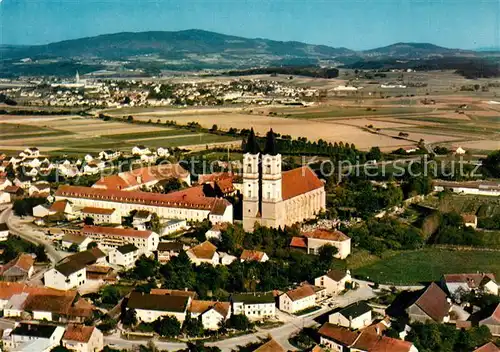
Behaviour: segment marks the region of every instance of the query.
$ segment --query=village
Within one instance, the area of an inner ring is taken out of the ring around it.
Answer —
[[[427,329],[437,329],[437,334],[455,333],[454,347],[460,344],[458,333],[467,335],[468,343],[462,350],[494,351],[493,341],[500,336],[500,300],[495,274],[486,268],[468,272],[442,272],[436,281],[406,285],[387,284],[363,275],[348,265],[359,246],[374,252],[378,251],[360,233],[365,222],[361,218],[324,216],[331,205],[328,197],[330,185],[308,165],[283,170],[280,139],[271,129],[264,138],[256,136],[252,128],[244,141],[239,170],[194,175],[173,157],[173,150],[136,145],[128,152],[108,150],[78,159],[52,160],[35,147],[28,148],[16,155],[3,155],[0,186],[2,258],[0,290],[3,332],[3,349],[7,351],[49,351],[57,347],[80,351],[99,351],[106,348],[122,349],[153,341],[161,349],[182,349],[192,340],[223,350],[234,350],[233,340],[242,339],[254,351],[284,351],[297,349],[319,351],[418,351],[414,338],[426,338]],[[445,198],[479,196],[495,200],[500,194],[500,183],[494,180],[450,181],[433,179],[426,201],[439,197],[438,209]],[[482,226],[484,218],[465,211],[459,221],[464,236]],[[412,203],[401,198],[374,216],[382,224],[392,221],[387,214],[404,214],[400,208]],[[391,240],[405,246],[417,246],[410,234]],[[379,192],[395,192],[391,183],[372,183]],[[128,170],[116,168],[116,161],[127,159]]]

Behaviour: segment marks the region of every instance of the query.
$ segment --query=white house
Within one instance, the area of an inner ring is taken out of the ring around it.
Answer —
[[[5,241],[8,239],[9,233],[9,229],[6,223],[0,223],[0,241]]]
[[[84,207],[81,211],[81,218],[84,219],[88,217],[92,218],[95,224],[100,224],[104,223],[113,224],[121,224],[121,217],[119,213],[116,209],[112,209],[92,207]]]
[[[237,314],[242,314],[253,320],[270,318],[276,316],[276,305],[274,297],[272,293],[263,293],[235,294],[231,296],[232,310],[232,314],[239,315]]]
[[[119,247],[109,252],[109,263],[111,264],[118,265],[127,269],[129,269],[133,267],[140,253],[138,248],[133,244],[126,244]]]
[[[139,156],[151,154],[151,152],[149,148],[143,145],[137,145],[132,148],[132,153],[133,155],[137,155]]]
[[[29,147],[31,148],[27,148],[22,152],[26,155],[24,156],[38,157],[40,156],[40,152],[38,148],[34,147]]]
[[[329,318],[329,322],[333,324],[349,328],[349,329],[358,330],[370,325],[372,322],[372,308],[365,302],[361,301],[350,305],[344,308],[337,312],[330,314]]]
[[[224,252],[218,252],[219,256],[220,264],[225,266],[229,265],[239,258],[237,258],[237,257]]]
[[[172,219],[174,220],[169,220],[163,223],[162,226],[162,236],[164,236],[169,235],[187,228],[188,226],[186,220],[180,219]]]
[[[316,293],[311,285],[304,285],[289,291],[279,296],[279,309],[292,314],[306,309],[314,307],[316,304]]]
[[[68,349],[77,352],[94,352],[102,350],[104,346],[103,335],[101,331],[95,326],[89,326],[70,324],[66,328],[66,330],[62,338],[62,345]]]
[[[496,181],[476,181],[458,182],[437,180],[433,182],[434,192],[440,192],[446,189],[450,190],[455,193],[462,194],[482,195],[493,196],[500,196],[500,182]]]
[[[199,265],[202,263],[207,263],[215,266],[219,264],[219,255],[217,252],[217,247],[210,242],[206,241],[202,243],[187,250],[187,254],[190,259],[195,265]]]
[[[325,274],[316,278],[314,282],[315,286],[324,287],[328,295],[337,295],[345,290],[346,283],[351,281],[351,276],[349,270],[345,271],[342,270],[332,269]]]
[[[168,149],[166,148],[160,147],[158,148],[157,148],[156,152],[158,156],[163,157],[168,157],[170,154]]]
[[[472,291],[483,291],[490,294],[497,295],[499,294],[499,286],[496,281],[494,273],[463,273],[461,274],[445,274],[441,280],[443,285],[451,296]]]
[[[457,147],[453,147],[450,149],[453,154],[458,155],[464,155],[466,152],[466,150],[459,146]]]
[[[0,178],[0,190],[4,190],[6,187],[11,186],[13,185],[11,181],[7,178]]]
[[[218,240],[219,242],[222,238],[222,230],[223,232],[226,228],[227,230],[227,224],[214,224],[210,229],[206,231],[205,236],[207,240],[214,239]]]
[[[173,257],[178,256],[181,251],[185,250],[183,243],[171,241],[169,242],[161,242],[158,244],[157,251],[157,259],[160,263],[164,264],[168,262]]]
[[[76,245],[78,249],[79,252],[87,250],[88,245],[92,242],[91,239],[85,236],[78,235],[69,233],[65,234],[61,241],[61,246],[65,249],[67,250],[71,248],[71,246]]]
[[[32,213],[33,211],[33,216],[37,218],[42,218],[46,216],[55,214],[55,212],[52,212],[50,211],[48,206],[46,205],[38,205],[34,207],[33,206]]]
[[[30,196],[34,194],[35,193],[43,193],[50,194],[50,185],[47,183],[35,183],[29,187],[28,192]]]
[[[335,257],[341,259],[345,259],[351,252],[351,239],[340,231],[323,229],[319,228],[303,234],[304,237],[293,237],[291,243],[291,247],[300,248],[306,250],[310,254],[318,254],[320,248],[326,245],[330,245],[336,247],[338,251]]]
[[[99,158],[102,160],[113,160],[119,157],[122,154],[118,151],[110,150],[105,150],[100,152],[99,153]]]
[[[211,330],[219,330],[221,323],[229,318],[231,313],[231,307],[229,302],[219,302],[209,301],[193,300],[189,308],[190,313],[192,318],[200,319],[203,325],[204,329]]]
[[[186,313],[191,302],[191,297],[186,296],[151,294],[147,294],[140,292],[132,292],[128,301],[127,308],[136,310],[137,318],[140,321],[148,323],[153,322],[160,317],[167,316],[174,316],[181,324],[185,319]]]
[[[152,231],[141,231],[133,229],[118,228],[99,226],[92,226],[86,225],[82,230],[82,234],[91,238],[91,240],[97,242],[99,246],[107,250],[109,250],[128,244],[134,244],[139,250],[140,254],[148,254],[154,252],[157,248],[159,241],[159,235]]]
[[[48,352],[54,347],[58,346],[65,331],[64,327],[46,324],[26,323],[16,323],[15,329],[4,331],[3,344],[5,351]]]

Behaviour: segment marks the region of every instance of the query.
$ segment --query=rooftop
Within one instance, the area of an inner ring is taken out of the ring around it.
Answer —
[[[113,209],[94,207],[85,207],[81,210],[83,214],[84,213],[91,214],[110,215],[113,214],[115,211],[114,207]]]
[[[181,313],[185,311],[187,307],[189,301],[189,297],[184,296],[166,295],[150,294],[146,294],[141,292],[132,292],[129,299],[128,304],[128,308],[136,309],[161,311],[176,312]]]
[[[263,259],[266,254],[264,252],[256,250],[250,250],[244,249],[246,250],[243,250],[240,256],[240,259],[244,261],[259,261],[259,262]]]
[[[372,311],[372,309],[366,302],[362,301],[360,301],[352,304],[340,310],[339,313],[343,315],[344,317],[349,318],[356,318],[368,312]]]
[[[191,252],[196,258],[203,259],[212,259],[217,249],[217,247],[210,242],[208,241],[203,242],[203,243],[193,247],[188,250],[188,252]]]
[[[118,251],[123,254],[126,254],[134,252],[138,250],[138,248],[133,244],[126,244],[122,246],[121,246],[115,249]]]
[[[324,187],[323,183],[317,176],[307,165],[303,167],[298,168],[288,171],[282,172],[282,196],[283,200],[290,199],[295,197],[312,191]]]
[[[69,324],[66,328],[63,338],[63,340],[80,342],[87,343],[90,339],[95,328],[94,326],[88,326],[73,324]]]
[[[270,340],[259,347],[252,352],[284,352],[286,351],[277,341],[272,338]]]
[[[448,315],[451,304],[448,302],[446,293],[437,285],[434,283],[432,283],[423,291],[415,302],[416,305],[430,317],[436,321],[441,322],[444,317]]]
[[[338,242],[342,241],[346,241],[350,239],[350,238],[340,231],[336,230],[320,229],[319,228],[312,231],[304,233],[304,237],[308,238],[318,239]]]
[[[244,293],[236,294],[232,295],[232,300],[235,302],[241,302],[247,304],[257,304],[261,303],[262,304],[275,303],[275,299],[272,292],[268,292],[270,293]]]
[[[315,291],[312,285],[304,285],[289,291],[285,293],[292,301],[296,301],[315,295]]]
[[[62,239],[63,242],[69,242],[73,244],[81,245],[87,238],[86,236],[76,235],[78,234],[66,233]]]
[[[12,330],[11,334],[21,336],[28,336],[36,338],[50,338],[58,326],[53,325],[40,324],[28,323],[21,323]]]
[[[160,242],[158,245],[157,250],[160,251],[170,251],[179,252],[183,250],[183,244],[179,242],[175,242],[173,241],[171,242]]]
[[[108,236],[128,237],[141,238],[149,238],[153,232],[148,230],[144,231],[132,229],[118,228],[112,227],[98,226],[86,225],[81,232],[87,235],[94,234],[98,234]]]

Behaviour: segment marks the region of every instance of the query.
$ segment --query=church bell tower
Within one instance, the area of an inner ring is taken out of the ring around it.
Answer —
[[[253,128],[252,128],[248,137],[245,147],[243,159],[243,188],[242,192],[243,196],[243,226],[246,231],[252,231],[255,223],[261,216],[262,209],[261,196],[261,161],[260,163],[261,156],[260,151]]]

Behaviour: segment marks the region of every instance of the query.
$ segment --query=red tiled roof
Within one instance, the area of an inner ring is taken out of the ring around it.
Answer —
[[[143,184],[161,180],[168,179],[173,177],[178,178],[185,178],[190,174],[178,164],[162,164],[160,165],[140,168],[126,172],[119,173],[118,175],[114,175],[102,178],[93,185],[95,187],[105,188],[111,190],[118,190],[133,187],[137,187]]]
[[[317,333],[327,338],[330,338],[337,342],[338,342],[346,346],[350,346],[355,342],[358,337],[358,333],[344,327],[339,326],[328,323],[324,323]]]
[[[34,261],[33,257],[29,254],[21,253],[14,259],[9,262],[0,269],[0,271],[2,275],[8,270],[14,267],[16,267],[28,272],[30,268],[34,265]]]
[[[83,229],[82,228],[82,233],[85,235],[95,234],[109,236],[129,237],[140,238],[148,238],[152,235],[152,231],[143,231],[132,229],[118,228],[99,226],[85,225]]]
[[[475,223],[477,219],[477,216],[473,214],[462,214],[462,219],[463,219],[465,223]]]
[[[277,341],[272,338],[270,340],[259,347],[256,349],[252,351],[254,352],[284,352],[286,351]]]
[[[83,214],[84,213],[95,214],[109,215],[113,214],[115,211],[115,209],[111,209],[95,207],[85,207],[81,210]]]
[[[460,274],[447,274],[443,275],[445,283],[467,283],[468,287],[472,289],[480,287],[480,285],[485,278],[495,281],[495,275],[492,273],[464,273]]]
[[[301,237],[292,237],[292,239],[290,245],[292,247],[303,248],[307,248],[307,238]]]
[[[326,273],[326,276],[337,282],[338,282],[347,276],[347,271],[344,270],[332,269]]]
[[[349,240],[350,238],[340,231],[336,230],[319,229],[319,228],[312,231],[304,233],[303,235],[308,238],[311,238],[332,241],[336,241],[336,242]]]
[[[244,261],[256,261],[261,262],[264,257],[265,253],[261,251],[254,250],[250,250],[244,249],[240,256],[240,259]]]
[[[234,174],[227,172],[221,172],[219,173],[215,172],[217,173],[207,174],[203,174],[198,176],[198,183],[201,184],[209,182],[213,182],[228,179],[232,180],[235,176]]]
[[[85,343],[87,343],[90,339],[94,330],[94,326],[88,326],[72,324],[69,324],[66,328],[63,338],[63,340],[71,341],[75,341]]]
[[[286,295],[293,301],[297,301],[313,295],[315,295],[315,291],[312,285],[304,285],[294,289],[287,292],[286,291]]]
[[[109,190],[89,187],[71,186],[60,186],[54,195],[57,197],[80,198],[102,200],[119,203],[142,204],[163,207],[171,207],[193,209],[200,209],[212,211],[221,210],[217,208],[225,209],[230,204],[227,200],[209,197],[205,197],[203,191],[203,186],[193,187],[183,190],[166,194],[132,191]]]
[[[8,186],[4,188],[4,191],[8,193],[17,193],[20,189],[20,187],[12,185],[13,186]]]
[[[50,211],[59,212],[64,212],[65,209],[68,202],[67,200],[59,200],[55,202],[54,202],[49,209]]]
[[[194,254],[195,257],[202,259],[212,259],[217,249],[217,247],[210,242],[209,241],[205,241],[205,242],[189,249],[188,251]]]
[[[451,304],[447,300],[447,295],[439,286],[434,283],[430,284],[414,303],[430,317],[436,321],[441,322],[444,317],[448,315]]]
[[[170,289],[152,288],[150,292],[150,294],[155,295],[165,295],[182,296],[191,297],[192,299],[196,298],[197,294],[197,293],[193,291],[179,290]]]
[[[480,347],[473,351],[474,352],[499,352],[500,350],[493,342],[488,342],[488,343]]]
[[[291,199],[295,197],[309,192],[324,187],[323,183],[309,167],[306,166],[298,168],[292,170],[283,172],[282,175],[282,196],[283,200]]]

